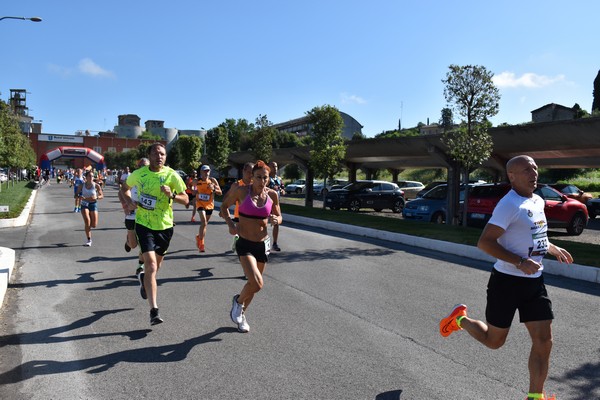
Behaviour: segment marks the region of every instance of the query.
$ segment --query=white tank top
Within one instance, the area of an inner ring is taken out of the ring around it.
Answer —
[[[95,183],[91,184],[93,185],[92,188],[87,188],[85,183],[83,184],[81,195],[82,193],[82,197],[86,198],[87,197],[97,197],[96,185]]]

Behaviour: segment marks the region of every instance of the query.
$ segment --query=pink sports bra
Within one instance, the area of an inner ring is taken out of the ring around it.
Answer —
[[[267,194],[267,199],[265,205],[259,208],[252,200],[250,195],[251,191],[251,187],[249,184],[248,189],[248,194],[240,205],[239,208],[239,215],[248,218],[263,219],[267,218],[271,213],[273,201]]]

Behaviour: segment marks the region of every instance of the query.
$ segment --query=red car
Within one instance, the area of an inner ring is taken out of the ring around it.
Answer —
[[[570,198],[547,185],[539,184],[534,192],[545,200],[545,213],[549,228],[566,228],[567,232],[572,235],[580,235],[587,225],[589,217],[587,207],[579,201]],[[499,201],[511,188],[510,184],[506,183],[500,183],[498,184],[485,184],[474,187],[468,199],[467,218],[467,225],[483,227],[489,220],[496,205]]]

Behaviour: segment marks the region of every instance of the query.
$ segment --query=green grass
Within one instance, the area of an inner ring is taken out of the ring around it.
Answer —
[[[0,184],[1,185],[0,192],[0,206],[9,206],[9,212],[0,212],[0,219],[11,218],[15,218],[19,216],[25,206],[31,195],[31,193],[35,187],[35,183],[27,181],[20,181],[13,184],[12,182]]]
[[[443,225],[376,216],[365,213],[353,213],[346,210],[333,211],[328,209],[314,208],[307,208],[302,205],[281,204],[282,213],[286,213],[306,217],[330,221],[393,232],[462,244],[476,246],[478,240],[481,233],[481,229],[468,227]],[[562,240],[552,236],[552,231],[550,235],[552,243],[569,251],[573,256],[577,264],[600,267],[600,260],[598,256],[600,252],[600,245]],[[548,259],[554,259],[551,255]]]

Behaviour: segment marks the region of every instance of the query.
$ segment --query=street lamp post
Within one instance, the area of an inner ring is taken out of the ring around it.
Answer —
[[[25,17],[7,16],[3,16],[5,17],[0,17],[0,21],[6,19],[12,19],[25,20],[29,20],[35,22],[40,22],[43,20],[39,17]]]

